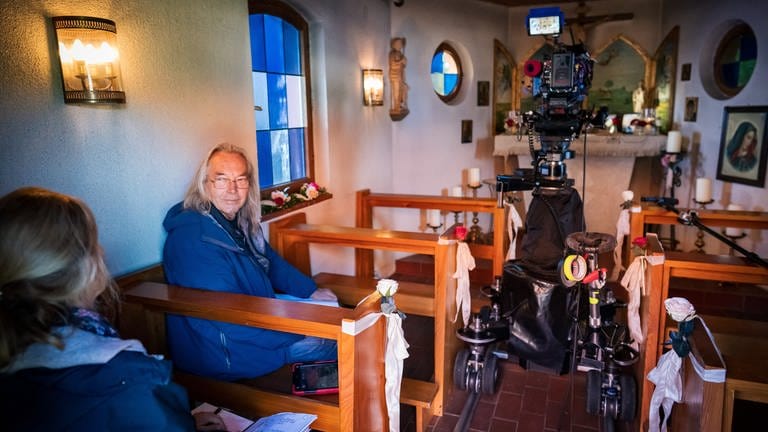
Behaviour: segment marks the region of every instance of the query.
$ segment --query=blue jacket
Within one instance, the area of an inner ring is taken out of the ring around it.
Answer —
[[[180,203],[170,209],[164,221],[167,237],[164,248],[163,263],[167,283],[188,287],[274,298],[277,291],[303,298],[309,297],[316,289],[316,285],[311,278],[303,274],[277,254],[267,243],[265,253],[270,263],[268,272],[246,251],[238,247],[236,243],[211,215],[183,209]],[[261,376],[282,367],[286,362],[286,348],[304,336],[202,319],[169,315],[167,322],[168,343],[174,364],[181,370],[218,379],[231,380]]]
[[[0,374],[0,429],[7,431],[193,431],[195,427],[186,392],[183,388],[171,382],[171,363],[146,354],[139,341],[111,338],[65,327],[63,331],[65,347],[63,351],[49,344],[34,343]]]

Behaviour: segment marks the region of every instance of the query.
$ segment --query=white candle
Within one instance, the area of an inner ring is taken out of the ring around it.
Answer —
[[[667,136],[666,153],[679,153],[681,150],[681,143],[682,139],[680,131],[669,131]]]
[[[468,171],[468,184],[471,186],[479,186],[480,184],[480,168],[470,168]]]
[[[450,196],[455,197],[463,197],[463,191],[461,186],[455,186],[451,189]]]
[[[427,224],[432,227],[439,227],[441,224],[441,217],[440,210],[436,209],[428,209],[427,212]]]
[[[730,227],[725,228],[725,235],[731,237],[739,237],[743,234],[743,230],[740,228]],[[737,204],[730,204],[726,207],[728,211],[742,211],[744,210],[742,206]]]
[[[712,201],[712,186],[711,179],[701,177],[696,179],[695,200],[700,203]]]

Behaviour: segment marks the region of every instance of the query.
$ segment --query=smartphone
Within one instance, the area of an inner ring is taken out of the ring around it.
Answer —
[[[316,362],[310,362],[296,363],[292,365],[292,393],[298,395],[332,394],[339,392],[338,381],[338,365],[337,361],[318,361]]]

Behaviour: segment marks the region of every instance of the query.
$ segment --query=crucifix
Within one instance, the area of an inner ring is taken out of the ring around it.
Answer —
[[[603,23],[614,21],[630,20],[634,18],[634,13],[620,13],[603,15],[587,16],[588,8],[585,1],[579,1],[576,10],[577,16],[574,18],[566,18],[565,22],[570,31],[572,40],[572,44],[586,43],[586,34],[589,29]]]

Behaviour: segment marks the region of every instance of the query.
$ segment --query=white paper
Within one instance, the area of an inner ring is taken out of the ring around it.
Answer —
[[[267,417],[262,418],[257,421],[250,427],[243,432],[304,432],[310,430],[310,425],[317,419],[316,415],[300,413],[283,412]]]
[[[205,412],[215,412],[224,422],[228,432],[241,432],[246,430],[250,430],[249,426],[253,425],[253,421],[249,419],[245,418],[225,409],[220,409],[217,407],[208,403],[203,403],[191,411],[192,413]]]

